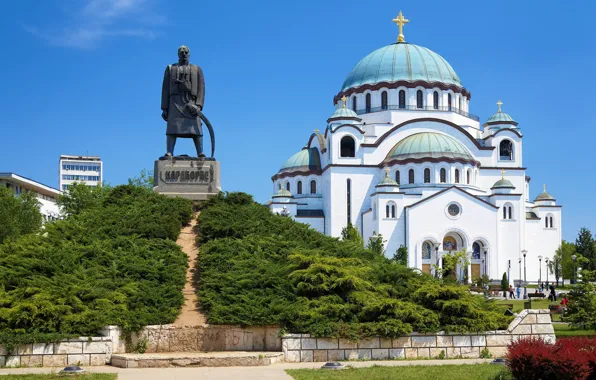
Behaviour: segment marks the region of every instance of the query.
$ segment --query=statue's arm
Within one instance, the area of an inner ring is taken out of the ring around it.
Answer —
[[[203,73],[200,67],[198,65],[197,67],[197,74],[198,84],[196,104],[200,107],[200,110],[204,109],[203,108],[204,99],[205,95],[205,85]]]
[[[161,109],[166,112],[168,111],[169,107],[170,82],[170,66],[168,65],[165,70],[165,72],[162,87],[161,105]]]

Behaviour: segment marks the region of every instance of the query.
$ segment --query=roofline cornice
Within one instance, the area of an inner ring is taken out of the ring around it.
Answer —
[[[333,121],[346,120],[361,121],[362,121],[362,119],[357,117],[333,117],[335,118],[331,118],[327,119],[327,123],[329,123]]]
[[[518,122],[512,121],[492,121],[490,122],[485,122],[483,125],[484,127],[489,126],[503,124],[507,124],[511,125],[518,126]]]
[[[523,135],[518,131],[514,129],[508,128],[504,129],[501,129],[497,131],[493,134],[482,139],[482,140],[486,140],[492,138],[498,134],[502,132],[508,131],[512,132],[518,136],[518,137],[523,138]]]
[[[465,88],[461,86],[452,85],[439,82],[429,82],[420,80],[414,81],[399,80],[394,82],[387,82],[385,81],[374,84],[366,84],[356,87],[349,88],[341,91],[334,97],[333,102],[335,106],[343,96],[347,97],[355,93],[362,93],[369,90],[374,91],[384,88],[391,89],[396,89],[400,87],[405,87],[411,89],[411,88],[422,87],[426,89],[431,89],[438,88],[443,91],[447,90],[451,90],[456,93],[460,93],[469,100],[471,99],[471,93]]]
[[[391,166],[397,164],[401,165],[411,163],[427,163],[425,162],[436,163],[446,162],[451,163],[460,163],[464,164],[468,163],[478,167],[480,166],[480,162],[473,160],[469,160],[461,158],[456,158],[442,157],[436,158],[418,158],[396,159],[392,159],[388,161],[383,161],[384,166]]]

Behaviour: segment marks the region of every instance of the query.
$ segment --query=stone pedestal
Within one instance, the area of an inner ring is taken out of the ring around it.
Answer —
[[[221,190],[220,177],[220,165],[217,161],[207,158],[199,158],[184,156],[177,156],[173,157],[162,157],[155,161],[154,172],[154,176],[155,184],[154,191],[164,195],[175,197],[176,196],[194,200],[205,200],[215,195]]]

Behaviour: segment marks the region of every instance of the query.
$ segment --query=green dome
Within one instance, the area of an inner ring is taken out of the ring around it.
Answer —
[[[422,81],[430,83],[440,83],[462,87],[459,77],[447,61],[438,54],[426,48],[417,45],[405,43],[395,43],[376,50],[365,57],[355,66],[346,79],[342,87],[342,91],[351,88],[355,88],[367,84],[371,85],[384,82],[410,81],[408,82]]]
[[[494,114],[486,121],[485,125],[492,124],[511,124],[516,125],[518,124],[509,114],[501,112],[498,112]]]
[[[420,132],[407,137],[397,143],[388,154],[385,161],[398,160],[419,159],[449,159],[454,160],[476,162],[476,161],[466,147],[461,142],[450,136],[433,132]]]
[[[328,120],[328,121],[338,119],[351,119],[356,118],[360,120],[361,120],[356,113],[352,110],[348,108],[343,107],[339,107],[341,108],[336,109],[334,113],[332,114]]]
[[[291,198],[292,196],[292,195],[289,191],[284,188],[283,188],[279,190],[271,197],[275,198],[286,197]]]
[[[535,201],[555,201],[555,199],[553,196],[546,192],[546,186],[544,186],[544,191],[536,197]]]
[[[510,181],[503,178],[503,179],[498,180],[491,188],[492,189],[504,188],[515,189],[515,187]]]
[[[317,148],[303,148],[303,149],[289,158],[283,165],[280,170],[280,172],[295,171],[302,171],[321,170],[321,163],[319,153]]]
[[[388,186],[393,186],[398,187],[399,185],[394,179],[389,177],[388,172],[386,172],[386,174],[384,178],[375,186],[379,187]]]

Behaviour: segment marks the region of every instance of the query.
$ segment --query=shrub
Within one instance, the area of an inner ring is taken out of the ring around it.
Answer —
[[[554,344],[549,344],[540,338],[533,337],[521,339],[509,345],[506,360],[514,378],[521,380],[543,380],[547,379],[566,380],[575,380],[596,379],[596,339],[584,337],[560,339]]]
[[[199,302],[206,314],[209,323],[249,325],[279,324],[288,332],[309,333],[315,336],[342,337],[353,339],[376,335],[391,337],[402,335],[413,331],[428,332],[444,329],[451,331],[470,331],[493,330],[506,327],[509,321],[493,303],[472,295],[463,286],[443,286],[436,280],[363,247],[363,241],[352,226],[344,230],[344,241],[323,235],[305,225],[272,213],[266,206],[256,204],[247,194],[229,193],[219,195],[200,205],[201,211],[197,227],[201,247],[197,262]]]

